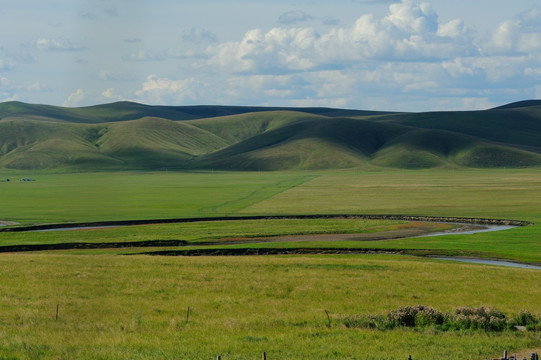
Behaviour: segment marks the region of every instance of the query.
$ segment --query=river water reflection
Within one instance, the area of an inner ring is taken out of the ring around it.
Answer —
[[[436,236],[447,235],[457,235],[472,234],[486,232],[500,231],[514,228],[517,226],[507,225],[479,225],[463,224],[459,224],[470,227],[470,229],[466,230],[458,229],[454,231],[446,231],[433,233],[425,235],[422,235],[422,237]]]
[[[445,257],[432,257],[430,258],[440,260],[455,261],[469,263],[488,265],[492,265],[509,267],[527,269],[541,270],[541,266],[510,262],[508,261],[494,260],[471,258]]]

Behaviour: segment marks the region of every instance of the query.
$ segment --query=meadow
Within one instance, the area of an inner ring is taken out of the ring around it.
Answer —
[[[322,255],[211,257],[124,256],[116,249],[97,251],[59,251],[0,254],[0,359],[216,359],[255,359],[265,350],[269,359],[406,359],[410,353],[414,359],[480,359],[501,355],[504,349],[511,351],[541,348],[540,333],[511,331],[499,333],[402,329],[385,331],[346,328],[341,321],[344,317],[385,313],[400,306],[424,304],[447,312],[461,306],[498,308],[510,317],[524,309],[540,315],[541,275],[539,271],[443,262],[421,257],[390,255]],[[469,217],[525,220],[534,224],[501,232],[373,241],[311,242],[301,246],[389,248],[429,253],[500,258],[541,264],[540,217],[541,169],[448,169],[424,170],[253,172],[104,172],[98,173],[0,172],[0,179],[10,178],[11,182],[0,182],[0,220],[25,224],[242,215],[323,214],[392,214]],[[0,245],[28,243],[135,241],[159,239],[182,239],[197,247],[198,242],[235,237],[251,237],[306,233],[343,233],[383,231],[407,225],[405,221],[334,220],[262,221],[152,225],[89,230],[24,233],[0,233]],[[252,243],[220,246],[255,247],[267,245]],[[33,182],[19,182],[22,177],[33,178]],[[284,248],[298,245],[286,242]]]

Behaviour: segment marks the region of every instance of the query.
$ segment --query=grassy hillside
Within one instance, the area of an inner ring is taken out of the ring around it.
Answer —
[[[242,169],[246,170],[255,169],[269,170],[290,169],[320,169],[368,166],[371,155],[392,137],[406,130],[402,127],[346,118],[322,118],[309,118],[272,129],[263,132],[222,150],[201,158],[200,165],[226,169]]]
[[[46,105],[36,105],[13,101],[0,103],[0,119],[15,116],[24,116],[28,118],[47,118],[53,120],[86,123],[101,123],[106,122],[132,120],[148,116],[160,117],[171,120],[185,120],[217,117],[282,110],[287,111],[297,111],[309,114],[328,116],[365,116],[389,113],[383,112],[326,108],[257,107],[243,106],[208,106],[204,105],[194,106],[152,106],[124,101],[100,105],[76,108],[70,108]]]
[[[419,128],[446,130],[474,136],[491,141],[517,146],[527,146],[537,152],[541,152],[541,139],[539,135],[541,131],[541,101],[529,101],[483,111],[455,112],[443,112],[391,115],[384,117],[388,122]]]
[[[63,169],[67,170],[198,169],[262,170],[394,167],[412,169],[443,167],[528,167],[541,165],[541,101],[526,101],[484,111],[467,112],[392,113],[320,108],[274,108],[218,106],[153,106],[124,102],[80,108],[70,108],[9,102],[0,104],[0,167],[23,169]]]
[[[0,121],[0,166],[9,168],[26,169],[36,169],[65,167],[88,168],[115,168],[123,165],[117,160],[101,153],[94,144],[94,140],[97,136],[97,129],[92,127],[69,123],[46,122],[21,118],[14,118]]]
[[[120,160],[128,166],[139,168],[178,167],[186,166],[193,156],[210,152],[227,146],[226,142],[221,138],[209,132],[183,122],[175,122],[159,118],[146,117],[141,119],[109,124],[100,130],[100,136],[96,143],[101,153]]]

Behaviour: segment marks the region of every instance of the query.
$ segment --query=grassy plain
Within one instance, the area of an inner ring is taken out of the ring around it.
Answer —
[[[427,304],[443,310],[451,310],[462,305],[496,307],[509,314],[515,314],[523,308],[539,313],[540,288],[531,285],[541,283],[541,272],[495,267],[441,263],[416,258],[389,256],[293,256],[271,257],[145,257],[38,255],[5,255],[0,256],[3,275],[0,283],[1,329],[0,356],[6,359],[214,359],[219,355],[226,359],[258,359],[265,350],[269,359],[406,359],[410,353],[414,359],[482,359],[490,355],[500,355],[505,348],[510,351],[539,347],[540,334],[511,332],[496,334],[477,332],[449,332],[402,330],[385,331],[345,328],[339,320],[345,316],[383,314],[398,307],[413,304]],[[329,328],[325,310],[330,313],[331,323]],[[60,315],[55,321],[57,303]],[[188,306],[191,310],[187,323],[186,318]]]
[[[333,242],[334,247],[430,250],[437,254],[478,256],[541,263],[540,220],[541,169],[446,170],[406,171],[395,170],[364,172],[353,170],[325,172],[267,172],[225,173],[219,172],[181,173],[167,172],[139,173],[37,174],[35,182],[0,182],[0,219],[28,224],[37,223],[224,216],[231,215],[338,214],[387,214],[445,216],[507,219],[531,221],[534,225],[500,232],[369,242]],[[223,224],[212,223],[144,226],[91,231],[18,234],[0,234],[0,244],[7,245],[26,243],[125,241],[168,239],[200,241],[232,237],[277,235],[321,232],[350,233],[360,229],[357,222],[307,221],[276,221]],[[0,178],[16,178],[30,175],[4,173]],[[327,243],[303,243],[303,246],[326,247]],[[279,246],[288,247],[299,245],[283,243]],[[364,224],[360,227],[370,227],[374,224]],[[252,244],[243,246],[272,246]]]
[[[224,359],[255,359],[265,350],[269,359],[406,359],[410,353],[414,359],[482,359],[499,355],[504,350],[541,348],[540,333],[438,332],[434,330],[403,330],[381,331],[344,328],[339,321],[343,316],[381,314],[401,306],[424,304],[444,311],[463,306],[491,306],[511,315],[525,309],[540,315],[541,271],[438,262],[430,259],[388,255],[281,256],[259,257],[170,257],[124,256],[86,252],[87,256],[52,253],[34,254],[0,254],[0,359],[212,359],[221,354]],[[90,173],[86,174],[0,173],[0,178],[33,177],[35,182],[0,182],[0,220],[33,223],[235,215],[345,213],[354,214],[403,214],[514,219],[531,221],[533,225],[501,232],[368,242],[339,242],[331,246],[421,249],[445,253],[504,258],[541,263],[540,169],[500,170],[360,171],[352,170],[338,172],[222,173]],[[0,244],[52,242],[180,238],[196,241],[243,235],[253,236],[311,231],[346,232],[398,226],[403,223],[317,221],[251,222],[231,224],[210,223],[142,226],[110,229],[40,233],[0,233]],[[326,310],[331,314],[331,327],[327,326]],[[55,305],[59,304],[59,319],[55,320]],[[322,242],[302,246],[330,246]],[[191,309],[188,324],[185,310]]]
[[[0,221],[5,220],[26,224],[118,220],[224,216],[234,214],[238,211],[312,179],[316,176],[310,173],[251,173],[193,172],[181,173],[164,171],[160,172],[108,172],[86,173],[53,173],[11,172],[0,172],[0,179],[10,179],[10,182],[0,182],[0,196],[2,203],[0,210]],[[30,178],[37,181],[21,182],[19,178]]]
[[[267,200],[244,209],[243,213],[258,213],[264,209],[271,213],[315,213],[324,208],[326,213],[350,213],[448,216],[524,220],[534,225],[504,231],[469,235],[455,235],[374,242],[363,242],[361,246],[375,248],[434,249],[449,255],[469,255],[541,263],[541,209],[539,205],[541,198],[541,171],[537,169],[525,169],[517,170],[502,169],[498,170],[453,170],[366,172],[351,171],[330,173]]]

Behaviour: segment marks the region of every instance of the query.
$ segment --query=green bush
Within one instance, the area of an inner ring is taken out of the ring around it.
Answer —
[[[443,324],[444,317],[442,313],[433,308],[422,305],[418,305],[414,306],[402,307],[398,309],[390,312],[387,317],[390,327],[396,327],[400,326],[413,327],[417,326],[422,327],[434,325],[439,325]]]
[[[514,321],[515,325],[523,326],[527,326],[533,324],[535,324],[540,321],[532,314],[528,311],[524,310],[521,310],[518,315],[514,318]]]
[[[432,327],[438,330],[445,331],[450,331],[481,330],[487,332],[498,332],[507,329],[514,329],[515,325],[525,326],[529,331],[537,331],[541,329],[541,325],[536,317],[527,311],[522,311],[515,317],[511,320],[507,318],[505,314],[498,310],[485,307],[475,308],[461,307],[456,309],[454,313],[445,312],[445,314],[431,307],[420,305],[401,307],[395,310],[390,311],[386,316],[371,316],[367,317],[357,316],[344,317],[342,320],[343,325],[348,328],[364,328],[385,330],[400,327],[421,328]]]
[[[502,331],[508,327],[508,321],[505,315],[499,310],[482,307],[476,309],[472,308],[461,307],[461,308],[456,309],[454,317],[449,321],[453,324],[449,327],[462,330],[470,329],[474,330],[495,331]]]
[[[537,323],[534,323],[526,325],[526,329],[529,331],[534,331],[536,332],[541,330],[541,322]]]

